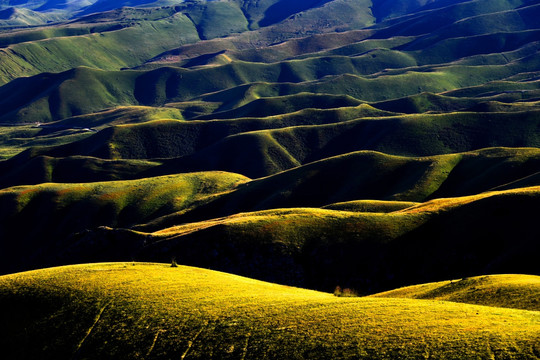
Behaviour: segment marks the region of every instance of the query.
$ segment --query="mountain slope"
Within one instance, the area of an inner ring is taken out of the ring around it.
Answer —
[[[27,9],[23,8],[20,9],[16,8],[8,8],[6,9],[0,10],[0,28],[18,27],[44,24],[44,23],[57,21],[62,20],[61,16],[53,14],[44,14]]]

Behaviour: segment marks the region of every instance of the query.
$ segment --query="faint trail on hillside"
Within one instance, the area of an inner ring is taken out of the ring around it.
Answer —
[[[192,339],[188,341],[188,346],[184,353],[182,355],[180,359],[183,360],[184,360],[186,356],[187,356],[193,345],[196,340],[200,335],[206,328],[208,326],[208,322],[205,322],[201,329],[198,331]]]
[[[431,357],[430,346],[428,341],[425,336],[426,335],[422,335],[422,341],[425,345],[423,356],[423,358],[427,360],[432,358]]]
[[[91,333],[98,322],[99,322],[102,315],[105,310],[111,303],[111,301],[110,301],[101,308],[96,317],[93,323],[87,331],[84,337],[83,338],[79,343],[72,357],[72,359],[76,359],[78,353],[79,353],[80,349],[85,341]]]
[[[491,360],[495,360],[496,359],[495,354],[493,351],[490,340],[488,338],[486,341],[487,351],[487,355],[490,357],[487,359]]]
[[[157,341],[158,337],[159,337],[160,333],[166,332],[166,330],[161,329],[156,332],[156,333],[152,343],[146,355],[147,356],[149,356],[153,350]]]
[[[251,332],[248,332],[246,336],[246,339],[245,344],[242,350],[242,353],[241,360],[245,360],[247,354],[249,343],[250,338],[251,336]]]

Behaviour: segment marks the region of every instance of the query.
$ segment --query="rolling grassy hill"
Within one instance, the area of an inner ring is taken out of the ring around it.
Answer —
[[[253,178],[269,175],[307,163],[360,150],[372,150],[400,156],[425,156],[469,151],[493,146],[516,147],[537,147],[540,143],[538,128],[538,110],[521,112],[487,113],[464,112],[363,118],[330,124],[323,124],[295,126],[287,121],[299,118],[244,119],[240,120],[197,122],[164,120],[132,125],[126,125],[110,127],[88,137],[68,144],[50,147],[34,147],[0,164],[7,171],[38,155],[62,157],[81,155],[112,159],[172,158],[164,171],[188,172],[193,171],[220,170],[240,173]],[[320,119],[326,121],[326,111]]]
[[[537,0],[222,0],[218,1],[128,0],[0,0],[0,317],[0,357],[12,359],[104,358],[135,359],[349,359],[538,359],[540,352],[538,211],[540,200],[540,8]]]
[[[40,25],[45,23],[56,22],[64,19],[58,14],[44,14],[30,10],[26,8],[16,9],[18,8],[9,8],[0,10],[0,29],[29,26],[34,25]]]
[[[330,185],[318,182],[322,175],[294,177],[298,170],[273,178],[251,181],[242,176],[222,173],[189,174],[130,181],[81,184],[50,184],[9,188],[1,191],[2,222],[3,238],[18,240],[2,242],[3,254],[10,254],[2,260],[3,271],[74,262],[106,261],[110,259],[166,261],[175,256],[181,263],[214,268],[261,279],[330,291],[337,285],[352,287],[363,293],[378,291],[407,284],[495,272],[536,273],[538,269],[533,258],[538,250],[534,218],[538,200],[538,187],[521,188],[446,199],[436,199],[420,204],[364,202],[372,210],[315,208],[341,201],[362,198],[362,188],[358,184]],[[506,171],[518,163],[528,163],[525,159],[516,158],[505,163],[488,153],[484,162],[494,178],[498,172],[503,184]],[[473,165],[477,154],[464,154],[460,164],[471,164],[483,176],[491,176]],[[321,198],[312,199],[309,181],[320,186]],[[417,186],[423,182],[404,178],[399,186]],[[397,172],[405,159],[396,158]],[[309,174],[316,164],[300,171]],[[421,189],[413,188],[410,193],[421,193]],[[388,178],[396,178],[396,173],[389,172]],[[366,154],[368,158],[382,156]],[[421,160],[415,166],[424,167]],[[35,230],[41,234],[37,240]]]
[[[331,0],[322,5],[320,1],[304,1],[298,5],[288,5],[282,1],[205,1],[197,2],[147,1],[123,2],[125,6],[143,6],[136,8],[127,8],[116,2],[98,1],[78,12],[76,20],[35,29],[26,29],[1,37],[0,44],[7,46],[0,54],[0,82],[5,83],[18,77],[32,75],[42,72],[57,72],[80,66],[90,66],[108,70],[137,66],[166,51],[188,43],[225,36],[236,33],[248,32],[247,39],[254,36],[247,30],[262,27],[266,29],[263,33],[255,32],[255,37],[263,39],[268,44],[284,39],[299,37],[309,34],[334,31],[337,27],[343,30],[361,28],[374,22],[369,7],[371,1]],[[74,2],[71,9],[58,9],[62,13],[79,9]],[[132,42],[138,42],[138,47],[125,47]],[[40,9],[47,10],[49,5],[44,4]],[[80,48],[85,48],[87,52],[81,53]],[[63,1],[60,6],[69,7]],[[282,19],[286,22],[278,24]]]
[[[0,104],[4,110],[0,120],[9,123],[59,120],[67,117],[95,112],[109,107],[121,105],[140,105],[161,106],[173,102],[197,100],[223,103],[218,110],[224,110],[242,106],[261,97],[271,97],[304,93],[346,94],[360,100],[376,102],[413,95],[419,92],[440,92],[481,85],[504,84],[503,90],[538,90],[538,82],[522,82],[492,83],[538,67],[538,56],[534,54],[503,64],[484,66],[454,65],[396,70],[390,74],[383,72],[364,77],[363,71],[371,72],[361,58],[357,62],[345,57],[317,58],[314,64],[306,64],[309,60],[302,60],[272,64],[236,63],[215,67],[195,69],[184,69],[165,67],[148,71],[128,71],[114,72],[83,68],[78,68],[57,74],[44,74],[29,78],[18,79],[0,88],[3,99]],[[21,93],[20,88],[31,88],[31,92]],[[384,62],[376,62],[380,68],[375,71],[384,69]]]
[[[117,187],[108,180],[152,180],[156,176],[202,171],[227,171],[257,179],[200,203],[144,219],[134,218],[128,225],[156,232],[177,222],[202,221],[252,211],[305,207],[386,212],[404,207],[403,202],[421,202],[442,197],[470,196],[494,189],[505,190],[538,185],[538,122],[539,80],[537,4],[530,1],[401,1],[397,2],[336,0],[290,4],[280,1],[247,2],[125,3],[131,7],[110,10],[109,3],[98,1],[68,23],[19,29],[0,33],[5,66],[19,66],[18,70],[4,68],[5,81],[16,78],[0,88],[0,121],[9,126],[2,129],[1,187],[37,184],[43,182],[74,183],[59,187],[92,186],[91,181],[101,181],[104,189]],[[61,206],[53,201],[44,206],[55,215]],[[64,236],[86,229],[82,225],[65,232]],[[90,231],[101,225],[115,225],[111,222],[90,224]],[[53,185],[37,192],[57,192]],[[369,203],[372,199],[391,203]],[[131,46],[136,37],[139,46]]]
[[[540,293],[540,284],[538,276],[516,275],[493,275],[487,276],[460,279],[435,283],[418,285],[394,290],[374,295],[372,297],[393,298],[409,298],[450,301],[489,306],[513,308],[540,311],[540,304],[538,300]]]
[[[239,212],[276,208],[299,207],[319,207],[334,203],[362,199],[368,200],[413,201],[419,202],[434,198],[473,195],[501,187],[508,188],[538,185],[537,175],[540,170],[538,149],[486,149],[476,152],[419,158],[396,157],[369,151],[357,152],[326,159],[253,181],[187,215],[189,220],[230,215]],[[173,218],[166,221],[186,222],[187,218]]]
[[[293,209],[271,210],[241,214],[178,226],[156,232],[154,242],[139,253],[145,259],[163,259],[173,254],[181,262],[250,276],[275,282],[293,284],[331,291],[336,285],[355,288],[361,293],[378,291],[412,283],[418,283],[440,279],[499,272],[538,273],[538,267],[533,259],[538,250],[534,227],[535,187],[499,193],[489,193],[467,197],[435,200],[393,213],[363,213],[310,209]],[[105,234],[96,234],[80,236],[78,246]],[[87,261],[91,259],[82,255],[79,259]],[[204,251],[196,250],[203,243]],[[117,235],[116,242],[123,238]]]
[[[100,226],[111,226],[126,227],[200,203],[208,201],[213,194],[226,192],[248,179],[240,175],[214,172],[165,176],[154,178],[146,178],[138,180],[81,184],[43,184],[28,188],[18,187],[2,190],[2,205],[3,223],[0,231],[3,239],[14,238],[18,232],[25,241],[3,241],[1,245],[3,255],[9,252],[20,259],[33,259],[40,262],[45,252],[52,251],[51,255],[55,257],[53,247],[59,246],[57,250],[63,247],[51,239],[61,240],[74,233]],[[107,164],[110,174],[129,173],[131,168],[138,169],[153,165],[150,163],[129,163],[117,164]],[[50,213],[39,219],[33,217],[39,213],[43,214]],[[100,174],[92,169],[86,169],[89,173]],[[126,252],[119,247],[119,254]],[[58,166],[54,171],[62,171]],[[29,221],[33,226],[27,226]]]
[[[48,72],[65,71],[77,66],[87,66],[109,70],[135,66],[169,48],[174,45],[198,41],[199,37],[196,28],[191,20],[185,15],[179,12],[170,11],[162,13],[161,18],[144,20],[145,14],[135,14],[135,18],[121,19],[115,23],[95,24],[69,24],[64,28],[52,29],[53,35],[49,35],[49,29],[41,29],[16,32],[14,42],[9,35],[2,40],[4,47],[0,52],[2,68],[0,80],[5,83],[19,77]],[[129,44],[135,41],[140,45],[135,48]]]
[[[162,264],[118,263],[82,265],[15,274],[1,277],[0,298],[2,317],[12,324],[8,330],[3,326],[0,340],[4,353],[15,360],[37,356],[45,359],[63,357],[121,357],[163,359],[176,358],[206,358],[210,357],[256,359],[308,358],[312,359],[345,358],[373,359],[434,357],[443,359],[500,356],[511,358],[534,358],[538,350],[537,336],[540,330],[539,312],[429,300],[378,298],[341,298],[329,294],[270,284],[227,274],[183,266],[175,268]]]

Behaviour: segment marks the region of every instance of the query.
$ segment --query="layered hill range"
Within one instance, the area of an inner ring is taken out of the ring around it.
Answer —
[[[474,358],[539,359],[540,230],[537,225],[540,189],[540,0],[250,0],[246,1],[102,0],[0,0],[0,318],[1,355],[10,359],[194,359],[455,359]]]
[[[7,273],[49,266],[98,261],[169,261],[215,269],[268,281],[332,292],[337,285],[365,294],[423,282],[497,273],[540,274],[537,218],[540,195],[540,1],[511,0],[363,1],[267,1],[193,1],[1,2],[3,30],[0,34],[0,155],[0,212],[0,272]]]

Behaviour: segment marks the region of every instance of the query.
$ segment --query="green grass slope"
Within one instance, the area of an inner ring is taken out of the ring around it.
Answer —
[[[49,269],[0,277],[0,308],[6,327],[2,327],[0,341],[4,353],[14,360],[38,356],[43,359],[75,357],[86,358],[121,357],[155,359],[185,358],[204,359],[212,357],[240,359],[346,358],[369,359],[400,359],[434,357],[441,359],[503,357],[513,359],[534,358],[539,350],[537,339],[540,328],[539,312],[423,300],[370,298],[340,298],[329,294],[276,285],[207,270],[187,267],[172,268],[164,264],[117,263],[84,265]]]
[[[101,129],[112,125],[133,124],[141,123],[155,120],[166,119],[183,120],[184,118],[181,110],[168,107],[120,106],[91,114],[75,116],[47,124],[42,124],[41,127],[45,129],[44,133],[53,132],[58,129],[81,128]]]
[[[537,274],[540,270],[535,259],[538,248],[535,210],[538,206],[539,186],[463,197],[440,199],[406,207],[398,203],[402,210],[367,212],[306,208],[275,209],[243,213],[191,222],[182,220],[158,226],[133,226],[135,217],[143,221],[179,209],[200,206],[230,191],[246,178],[236,178],[224,181],[221,188],[206,188],[202,192],[179,181],[169,186],[142,187],[136,192],[128,193],[130,184],[146,184],[149,180],[127,183],[121,190],[99,183],[84,185],[43,185],[2,190],[2,212],[7,214],[3,221],[2,248],[2,273],[61,264],[119,260],[168,261],[174,257],[179,263],[214,269],[279,283],[331,291],[337,286],[353,288],[362,294],[373,293],[411,284],[492,273],[522,273]],[[84,199],[84,190],[96,192]],[[380,203],[375,202],[368,207],[380,207]],[[165,203],[168,197],[174,200]]]
[[[20,253],[20,260],[25,262],[36,257],[46,260],[41,256],[48,251],[55,258],[55,252],[63,248],[54,248],[58,245],[44,239],[43,234],[48,239],[62,239],[71,234],[100,226],[111,226],[126,227],[191,206],[195,203],[203,203],[214,194],[229,191],[248,179],[240,175],[216,172],[174,175],[127,181],[100,182],[83,184],[61,184],[49,183],[26,187],[22,186],[1,190],[0,199],[3,217],[0,229],[2,239],[14,239],[1,242],[2,253],[6,255]],[[123,165],[140,166],[140,164],[133,163]],[[116,163],[117,171],[122,171],[121,167]],[[119,247],[119,254],[127,250]],[[25,238],[24,243],[16,240]],[[27,226],[29,220],[33,226]],[[115,164],[108,164],[114,169]],[[45,215],[41,220],[39,214]]]
[[[0,88],[3,100],[0,104],[4,110],[0,116],[0,121],[10,123],[58,120],[75,115],[87,114],[113,106],[124,105],[138,105],[161,106],[165,104],[196,100],[220,104],[219,111],[228,110],[243,106],[260,98],[309,93],[347,95],[358,100],[375,102],[404,97],[423,92],[440,92],[487,84],[538,69],[538,49],[520,54],[503,62],[488,65],[451,63],[442,65],[417,67],[413,57],[405,53],[380,49],[357,56],[339,56],[317,57],[267,64],[243,62],[233,62],[218,66],[186,69],[167,67],[144,71],[102,71],[86,68],[80,68],[57,74],[44,74],[14,81]],[[501,90],[506,91],[516,88],[538,90],[535,83],[508,82]],[[31,92],[21,94],[20,88],[31,88]]]
[[[43,132],[39,127],[28,125],[22,125],[18,126],[4,126],[0,127],[0,159],[5,160],[33,146],[51,146],[64,144],[76,141],[90,136],[93,133],[83,128],[62,128],[54,132]]]
[[[463,111],[464,112],[505,112],[528,111],[533,110],[539,106],[538,102],[533,99],[526,100],[526,99],[511,98],[512,94],[519,96],[520,91],[506,91],[507,95],[511,95],[506,99],[502,98],[496,94],[493,94],[492,98],[482,96],[481,98],[465,97],[454,97],[441,94],[423,93],[402,98],[379,102],[371,104],[375,108],[387,111],[402,113],[442,113]]]
[[[439,300],[490,306],[522,309],[540,311],[540,278],[537,276],[525,275],[493,275],[489,276],[474,277],[435,283],[418,285],[394,290],[374,295],[372,297],[404,298],[419,299]]]
[[[359,106],[362,102],[351,97],[340,95],[318,94],[305,93],[287,96],[256,99],[247,104],[228,111],[215,112],[211,114],[197,117],[197,119],[234,119],[248,117],[266,117],[274,115],[282,115],[306,109],[327,109]]]
[[[402,156],[426,156],[470,151],[490,147],[540,147],[538,127],[540,119],[538,111],[523,111],[508,113],[476,113],[472,112],[437,114],[420,114],[375,118],[365,118],[332,124],[295,126],[286,120],[297,120],[293,117],[201,122],[191,122],[167,120],[131,125],[114,126],[78,141],[54,147],[36,147],[25,151],[0,165],[6,172],[36,156],[43,155],[58,157],[81,155],[112,159],[177,158],[169,161],[163,171],[169,172],[172,167],[177,172],[219,170],[240,173],[252,178],[266,176],[307,163],[360,150],[372,150]],[[354,110],[352,114],[365,109],[361,107]],[[260,130],[271,126],[277,129]]]
[[[130,72],[124,72],[115,79],[116,84],[110,86],[111,73],[84,67],[75,69],[59,74],[51,74],[45,73],[38,75],[34,78],[26,78],[18,79],[2,87],[5,92],[5,111],[2,117],[3,122],[12,123],[22,122],[26,123],[45,122],[98,111],[116,105],[135,103],[133,95],[123,90],[134,86],[136,73]],[[24,106],[26,97],[34,97],[34,102],[29,106]],[[85,84],[83,88],[78,83]],[[57,86],[60,79],[61,85]]]
[[[10,34],[0,41],[7,48],[0,51],[0,82],[5,83],[22,76],[34,75],[40,72],[57,72],[80,66],[89,66],[107,70],[138,66],[161,53],[185,44],[247,31],[250,23],[254,26],[253,10],[258,11],[266,6],[269,12],[264,14],[267,18],[264,27],[271,24],[299,11],[302,15],[293,17],[260,33],[248,32],[244,40],[249,43],[251,38],[266,39],[267,44],[278,42],[282,39],[301,37],[309,34],[332,31],[339,27],[343,29],[360,28],[372,23],[368,1],[333,0],[323,4],[284,5],[286,9],[281,9],[285,3],[274,1],[262,3],[252,2],[238,4],[232,1],[181,2],[167,7],[171,2],[155,2],[156,8],[123,8],[112,10],[110,4],[104,7],[102,2],[95,3],[95,10],[111,10],[81,18],[76,21],[14,34],[10,42]],[[129,45],[135,41],[140,46],[134,47]],[[83,54],[81,47],[87,50]],[[126,5],[139,5],[135,3]]]
[[[62,16],[58,14],[45,14],[37,12],[24,8],[8,8],[0,10],[0,29],[2,28],[21,27],[45,24],[45,23],[63,20]]]
[[[180,222],[197,221],[229,215],[239,212],[288,207],[319,207],[338,202],[359,200],[424,201],[431,198],[470,195],[498,188],[511,189],[516,187],[538,185],[538,174],[540,170],[539,153],[537,149],[520,149],[494,148],[465,153],[418,158],[398,157],[370,151],[354,152],[305,165],[268,177],[252,181],[203,205],[199,204],[188,212],[184,210],[177,214],[172,206],[166,216],[153,224],[153,229]],[[81,184],[96,181],[124,180],[147,177],[159,174],[173,174],[177,171],[176,160],[106,160],[90,157],[53,158],[45,156],[37,156],[17,166],[6,167],[0,181],[2,187],[18,184],[33,184],[43,182],[70,182],[75,184],[63,186],[67,189],[78,189]],[[102,183],[104,191],[113,191],[117,183]],[[33,191],[41,193],[49,190],[38,186]],[[80,201],[91,201],[82,193]],[[53,202],[46,205],[53,208],[58,205]],[[87,183],[85,187],[95,186]]]
[[[144,174],[150,169],[162,165],[162,161],[138,160],[104,160],[99,158],[78,156],[63,158],[56,158],[45,156],[37,156],[10,171],[4,172],[0,178],[0,188],[4,188],[17,185],[28,185],[44,183],[78,183],[99,182],[119,180],[129,180],[144,177]]]
[[[372,200],[385,200],[390,202],[385,206],[398,211],[403,202],[420,202],[439,197],[450,197],[472,195],[491,190],[498,187],[509,189],[525,186],[540,185],[537,174],[540,170],[540,153],[538,149],[522,149],[492,148],[472,152],[419,158],[398,157],[370,151],[356,152],[325,159],[270,176],[252,181],[239,187],[234,191],[189,212],[169,215],[154,223],[150,229],[157,229],[179,223],[204,220],[209,218],[226,216],[241,212],[293,207],[321,207],[338,202],[343,202],[364,199],[368,203],[350,204],[350,210],[344,203],[344,208],[331,206],[326,208],[339,210],[358,211],[356,207],[369,209],[381,207],[381,212],[386,212],[381,204]]]
[[[464,110],[478,104],[478,99],[468,98],[457,98],[441,95],[429,93],[423,93],[419,94],[397,99],[374,103],[373,106],[379,109],[396,112],[407,113],[443,112],[450,112]]]
[[[201,133],[201,139],[194,138],[190,140],[202,146],[208,145],[228,135],[242,132],[273,128],[279,128],[302,125],[312,125],[334,123],[364,117],[384,116],[394,114],[376,109],[366,104],[353,107],[343,107],[331,109],[319,109],[309,108],[287,114],[281,114],[263,118],[252,118],[215,122],[191,122],[182,124],[171,120],[183,120],[184,116],[188,117],[204,113],[206,104],[202,105],[194,102],[179,104],[169,104],[178,108],[145,107],[141,106],[118,107],[87,115],[75,116],[58,121],[39,125],[13,125],[5,126],[0,129],[0,157],[7,158],[31,147],[50,146],[72,143],[87,137],[110,126],[129,124],[136,124],[153,121],[153,122],[137,127],[123,127],[121,131],[113,132],[99,141],[91,140],[93,144],[109,140],[115,142],[115,137],[120,139],[119,133],[128,138],[137,137],[143,137],[149,132],[145,129],[153,128],[157,134],[161,134],[161,141],[166,141],[164,132],[169,132],[168,138],[174,141],[174,133],[184,131]],[[181,147],[189,147],[185,138],[183,143],[175,145],[180,149],[177,153],[182,154]],[[270,102],[275,103],[277,108],[281,107],[279,99]],[[167,121],[155,121],[161,119],[170,119]],[[332,104],[333,100],[323,101]],[[325,96],[319,95],[314,98],[321,98]]]
[[[229,136],[196,152],[175,161],[176,168],[192,171],[215,169],[240,173],[253,178],[265,176],[300,165],[338,155],[361,150],[371,150],[405,156],[425,156],[468,151],[493,146],[518,147],[539,147],[537,127],[538,119],[536,113],[532,111],[508,114],[453,113],[441,115],[420,115],[400,117],[362,119],[335,124],[312,126],[302,126],[280,129],[256,131]],[[253,162],[254,157],[261,159]]]
[[[135,124],[164,118],[168,119],[183,120],[182,110],[170,108],[131,106],[129,107],[117,107],[86,115],[75,116],[46,124],[19,125],[9,124],[0,128],[0,159],[6,159],[28,148],[39,146],[51,146],[69,143],[85,138],[100,130],[112,125]],[[372,114],[380,113],[374,109]]]
[[[141,21],[127,27],[121,25],[119,29],[112,31],[99,32],[87,35],[60,37],[54,37],[49,39],[12,45],[0,50],[0,62],[2,66],[0,81],[6,83],[19,77],[37,74],[43,72],[54,72],[65,71],[78,66],[86,66],[110,70],[117,70],[124,67],[133,67],[180,43],[185,43],[198,41],[199,37],[195,26],[187,16],[181,13],[177,13],[165,18],[152,21]],[[140,45],[135,47],[131,45],[134,41]]]

